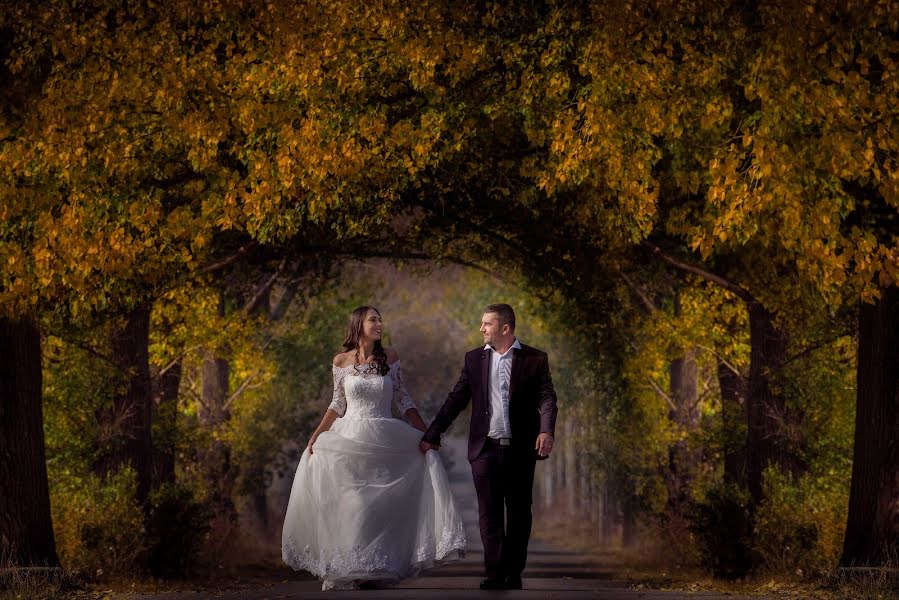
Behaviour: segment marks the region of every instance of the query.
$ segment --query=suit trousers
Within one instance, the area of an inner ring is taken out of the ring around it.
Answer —
[[[516,444],[514,438],[510,445],[501,445],[498,441],[488,438],[482,451],[471,464],[472,472],[478,501],[480,533],[484,548],[484,561],[486,577],[520,576],[525,567],[532,524],[532,506],[533,484],[536,460],[534,448],[526,444]]]

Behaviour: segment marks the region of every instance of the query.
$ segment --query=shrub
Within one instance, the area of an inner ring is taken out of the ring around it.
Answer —
[[[730,579],[740,578],[747,574],[751,566],[751,547],[750,537],[752,533],[748,494],[733,484],[716,483],[706,491],[704,499],[692,502],[686,515],[690,523],[689,528],[696,538],[702,566],[711,570],[715,576]]]
[[[211,512],[206,505],[196,500],[192,491],[183,485],[175,484],[164,484],[152,493],[149,500],[149,514],[147,524],[148,565],[151,573],[157,577],[171,578],[182,577],[188,574],[195,563],[205,535],[209,528]]]
[[[774,469],[765,471],[764,487],[765,501],[757,508],[753,549],[760,570],[772,573],[784,573],[808,576],[822,576],[835,566],[839,560],[845,528],[848,499],[847,486],[831,477],[817,477],[809,473],[797,480]]]
[[[133,469],[125,468],[104,480],[92,474],[82,478],[68,476],[64,483],[58,483],[51,488],[51,505],[57,548],[61,562],[68,568],[93,579],[109,574],[132,573],[140,568],[144,550],[144,518],[141,508],[134,499],[136,488],[136,478]]]

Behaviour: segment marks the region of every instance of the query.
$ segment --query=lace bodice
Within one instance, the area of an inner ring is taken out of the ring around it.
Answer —
[[[329,407],[342,417],[355,418],[391,418],[391,401],[395,402],[401,414],[416,407],[405,386],[399,361],[390,365],[390,370],[384,377],[375,372],[362,372],[365,367],[352,365],[347,367],[332,366],[334,378],[334,389],[332,401]]]

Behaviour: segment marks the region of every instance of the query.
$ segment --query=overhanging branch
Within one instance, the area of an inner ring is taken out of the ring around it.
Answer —
[[[747,290],[741,286],[728,280],[721,276],[702,268],[679,260],[667,254],[660,248],[646,239],[641,243],[649,248],[664,261],[683,271],[698,275],[729,291],[746,302],[756,302],[754,296]]]
[[[258,245],[258,241],[253,240],[239,248],[235,253],[228,257],[219,261],[205,266],[197,270],[197,272],[203,274],[220,270],[236,262],[251,249]]]
[[[287,259],[286,255],[281,261],[277,269],[259,289],[254,295],[252,299],[246,304],[243,310],[244,314],[251,314],[259,305],[266,294],[272,287],[277,279],[284,271]]]

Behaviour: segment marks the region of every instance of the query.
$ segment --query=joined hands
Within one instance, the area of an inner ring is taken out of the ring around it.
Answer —
[[[424,454],[431,450],[439,450],[439,445],[432,444],[423,440],[419,444],[420,451]]]

